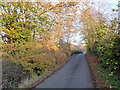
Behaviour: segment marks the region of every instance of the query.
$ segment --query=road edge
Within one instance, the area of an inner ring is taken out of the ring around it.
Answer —
[[[29,86],[31,87],[27,87],[31,89],[35,88],[35,87],[43,82],[48,78],[58,71],[66,65],[73,57],[77,55],[78,54],[74,55],[73,55],[67,58],[65,63],[58,66],[58,64],[54,69],[47,73],[47,75],[42,77],[42,78],[33,83],[31,83],[33,84]]]
[[[89,68],[91,77],[94,87],[95,89],[97,86],[96,79],[92,69],[90,63],[88,59],[87,54],[85,54],[85,57]]]

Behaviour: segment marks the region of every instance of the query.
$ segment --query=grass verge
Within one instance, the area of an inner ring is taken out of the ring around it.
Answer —
[[[94,78],[94,83],[96,84],[96,88],[115,88],[120,89],[120,77],[117,76],[112,74],[112,73],[102,67],[101,68],[101,63],[99,63],[99,61],[97,57],[96,56],[92,56],[87,54],[86,56],[91,70],[92,72],[92,74]]]

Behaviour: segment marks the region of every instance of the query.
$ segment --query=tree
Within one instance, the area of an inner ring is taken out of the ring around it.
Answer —
[[[49,15],[45,13],[45,10],[43,6],[42,6],[40,2],[36,3],[28,2],[1,2],[0,5],[1,3],[2,15],[2,27],[1,34],[3,41],[6,41],[7,43],[14,42],[19,40],[23,40],[27,41],[33,39],[37,38],[36,37],[36,34],[40,34],[39,35],[47,33],[50,29],[49,27],[51,26],[52,22],[53,21],[49,21]],[[2,33],[3,31],[5,34],[4,36]],[[41,8],[40,6],[41,5]]]
[[[95,47],[94,46],[95,43],[100,40],[106,37],[104,36],[107,35],[109,31],[107,27],[108,27],[107,22],[106,24],[106,20],[103,15],[104,14],[102,14],[99,12],[98,12],[90,6],[86,6],[88,7],[86,9],[82,11],[80,21],[81,19],[80,23],[81,22],[83,26],[82,25],[83,29],[82,27],[83,30],[81,31],[84,36],[85,40],[87,44],[88,49],[93,52]]]

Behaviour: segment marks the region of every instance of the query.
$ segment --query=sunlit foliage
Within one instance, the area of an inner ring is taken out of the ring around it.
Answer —
[[[69,16],[66,12],[71,12],[72,10],[70,11],[71,8],[75,9],[76,8],[72,7],[76,5],[76,3],[59,3],[55,5],[55,6],[50,3],[40,2],[0,2],[0,6],[1,10],[0,14],[1,16],[1,24],[0,28],[1,44],[2,58],[4,63],[8,63],[4,65],[3,71],[7,70],[3,75],[8,75],[5,77],[11,77],[12,81],[10,78],[5,78],[3,81],[3,87],[18,87],[18,83],[25,79],[20,76],[21,77],[17,78],[13,77],[12,74],[16,72],[15,70],[20,69],[23,74],[25,74],[25,77],[32,78],[35,76],[41,76],[47,71],[49,71],[53,69],[58,65],[62,65],[66,62],[66,58],[71,55],[71,51],[69,42],[67,42],[63,41],[63,37],[68,37],[69,40],[70,36],[66,34],[70,33],[69,29],[71,29],[72,23],[74,20],[74,15]],[[7,73],[6,72],[10,72],[9,69],[5,69],[9,66],[13,69],[13,73],[12,71],[11,74]],[[10,66],[12,65],[17,66],[18,64],[18,68],[14,70],[14,69],[15,67]],[[66,27],[66,29],[63,28]],[[16,81],[20,80],[19,81],[19,82]],[[74,13],[76,12],[75,10]],[[64,15],[65,17],[62,16]]]

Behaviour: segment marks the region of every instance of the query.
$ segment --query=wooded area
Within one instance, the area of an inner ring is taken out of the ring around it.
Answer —
[[[120,32],[119,28],[120,28],[118,17],[114,16],[112,20],[109,20],[105,17],[104,12],[99,11],[94,7],[95,3],[81,2],[60,2],[54,5],[50,2],[0,2],[0,17],[1,21],[0,30],[1,42],[0,40],[1,45],[3,68],[3,84],[2,82],[4,88],[8,88],[19,87],[20,83],[22,83],[24,79],[29,78],[33,78],[36,76],[40,76],[47,71],[51,70],[61,63],[65,63],[67,58],[71,56],[75,51],[72,47],[70,41],[73,34],[78,33],[82,34],[82,37],[85,42],[87,53],[93,55],[97,56],[99,59],[99,66],[102,72],[106,72],[105,78],[108,82],[108,89],[111,85],[114,88],[118,88],[120,84]],[[112,12],[118,13],[118,9],[114,9]],[[80,53],[80,51],[77,52]]]

